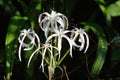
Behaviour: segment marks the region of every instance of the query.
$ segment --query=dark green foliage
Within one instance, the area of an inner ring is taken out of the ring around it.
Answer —
[[[69,24],[70,24],[69,28],[78,27],[83,27],[88,34],[90,39],[90,43],[89,48],[86,54],[87,56],[87,60],[89,61],[85,61],[85,55],[80,52],[76,50],[73,51],[74,58],[73,56],[72,60],[69,56],[65,58],[60,66],[64,65],[66,66],[66,70],[70,79],[71,80],[78,80],[76,79],[82,80],[89,79],[93,80],[94,79],[98,79],[102,80],[104,79],[108,80],[113,79],[117,79],[116,80],[120,78],[120,68],[119,70],[120,64],[120,15],[120,0],[112,1],[114,0],[0,0],[0,80],[2,80],[6,78],[6,80],[45,80],[48,78],[41,71],[39,68],[40,63],[41,55],[35,55],[29,68],[27,68],[27,62],[30,55],[26,53],[28,52],[22,51],[22,62],[19,61],[18,56],[18,48],[19,44],[18,41],[18,37],[20,33],[20,29],[21,30],[25,28],[27,29],[31,27],[31,28],[36,30],[40,37],[44,38],[43,37],[42,31],[39,32],[38,19],[39,14],[46,11],[47,12],[51,12],[51,10],[54,10],[61,13],[65,14],[68,18],[70,22]],[[61,72],[60,73],[58,69],[57,75],[56,73],[55,79],[60,78],[58,77]],[[64,73],[63,78],[67,79]]]

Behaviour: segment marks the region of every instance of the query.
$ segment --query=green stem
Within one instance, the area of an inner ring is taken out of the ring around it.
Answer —
[[[68,49],[63,57],[59,60],[57,65],[60,65],[61,63],[68,54],[70,51],[70,49]]]
[[[87,54],[85,54],[85,56],[86,68],[88,72],[89,76],[90,75],[93,79],[94,77],[91,73],[88,67],[88,61]]]
[[[46,57],[44,57],[45,62],[49,65],[50,63]],[[42,54],[41,50],[39,53],[42,55]]]
[[[56,57],[57,50],[55,48],[54,52],[54,56],[55,54],[54,59],[56,62],[57,60],[57,55]],[[56,39],[58,38],[55,38],[56,41],[55,42],[54,46],[57,47],[57,45],[58,41]]]
[[[49,64],[50,64],[46,57],[44,58],[46,63]],[[39,53],[42,55],[42,54],[41,50]],[[37,45],[35,44],[36,49],[37,47]]]
[[[31,21],[31,26],[34,31],[35,25],[34,21]]]

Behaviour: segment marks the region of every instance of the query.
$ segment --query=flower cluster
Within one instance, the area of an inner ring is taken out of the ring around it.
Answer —
[[[46,41],[42,43],[41,41],[40,43],[40,39],[36,32],[35,31],[31,29],[25,30],[27,29],[22,30],[18,39],[20,44],[19,49],[19,53],[18,51],[20,62],[21,60],[21,50],[23,47],[23,50],[30,50],[34,48],[36,48],[32,54],[31,55],[28,61],[28,66],[29,66],[31,61],[33,57],[36,53],[40,53],[42,56],[41,64],[40,67],[41,67],[43,72],[44,72],[44,66],[45,62],[49,65],[49,69],[53,69],[57,67],[55,66],[60,66],[56,63],[61,59],[62,55],[61,57],[62,51],[61,53],[62,47],[63,37],[68,42],[69,46],[69,48],[68,48],[70,56],[72,57],[72,51],[73,47],[78,48],[81,52],[83,49],[85,54],[87,50],[89,45],[89,40],[88,36],[85,31],[81,28],[77,28],[70,30],[67,29],[69,24],[68,25],[68,20],[66,16],[60,13],[56,13],[55,11],[52,11],[51,14],[45,12],[39,15],[38,21],[39,23],[40,28],[44,31],[44,36],[45,34]],[[25,39],[29,39],[27,41],[29,40],[29,42],[25,42]],[[67,36],[68,33],[71,36]],[[51,72],[54,73],[54,71]],[[63,53],[66,54],[68,53]]]

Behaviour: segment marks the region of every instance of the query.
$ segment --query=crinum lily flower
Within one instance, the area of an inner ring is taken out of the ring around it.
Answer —
[[[83,50],[84,46],[85,48],[84,53],[86,53],[87,50],[89,45],[89,40],[88,36],[84,30],[85,29],[79,28],[81,29],[75,28],[72,32],[71,38],[73,45],[73,46],[78,47],[80,51]],[[77,41],[81,44],[79,46],[76,42],[76,40],[79,40]],[[86,48],[85,46],[85,42],[86,42]],[[78,38],[79,39],[77,39],[77,38]],[[86,40],[86,41],[85,41],[85,40]]]
[[[31,29],[27,29],[29,30],[23,29],[25,30],[22,30],[19,36],[18,40],[20,44],[19,47],[18,55],[20,62],[21,60],[21,50],[23,46],[23,50],[29,50],[33,49],[33,48],[35,44],[35,39],[37,39],[37,44],[39,45],[37,45],[39,49],[40,45],[40,41],[38,35]],[[26,38],[31,42],[27,43],[25,41]],[[33,53],[37,52],[38,49],[33,52]]]
[[[54,50],[58,51],[58,48],[51,45],[52,44],[46,43],[42,46],[44,47],[41,47],[42,51],[42,60],[40,68],[41,66],[42,68],[43,73],[44,71],[44,63],[45,55],[48,49],[49,55],[50,53],[50,58],[49,63],[50,61],[50,66],[51,66],[55,67],[56,63],[55,63],[54,59],[53,55],[54,56],[53,52]],[[55,54],[55,56],[56,56],[56,55]]]
[[[42,58],[42,59],[41,63],[40,68],[42,68],[42,72],[44,72],[44,66],[45,54],[48,52],[50,56],[49,62],[47,62],[51,65],[49,66],[55,66],[55,63],[53,55],[54,55],[53,52],[55,49],[58,53],[58,48],[51,45],[52,44],[46,43],[47,44],[43,44],[43,46],[38,49],[41,50]],[[30,57],[28,63],[28,68],[29,66],[29,65],[31,61],[31,60],[35,53],[33,53]],[[56,54],[57,54],[57,53],[56,52]],[[49,58],[49,57],[48,56],[48,58]]]
[[[56,38],[58,41],[58,45],[57,43],[58,49],[59,53],[58,51],[59,55],[58,60],[60,59],[62,46],[62,38],[64,38],[68,41],[70,48],[70,54],[72,58],[72,44],[74,44],[70,42],[72,42],[71,39],[65,34],[72,32],[68,30],[63,31],[65,30],[61,29],[59,30],[61,31],[57,30],[56,30],[54,34],[51,35],[47,38],[46,43],[51,42],[49,41],[53,38]]]
[[[47,38],[49,31],[53,32],[57,29],[58,30],[62,29],[66,29],[68,26],[68,21],[67,17],[60,13],[56,13],[55,11],[52,11],[51,14],[50,14],[46,12],[45,12],[41,14],[40,15],[38,21],[41,28],[45,33],[45,37]]]
[[[40,67],[41,68],[43,73],[44,73],[45,62],[46,64],[47,62],[48,68],[49,80],[51,80],[53,75],[55,72],[55,70],[57,67],[63,72],[62,68],[58,66],[60,65],[60,64],[65,58],[69,53],[72,58],[72,48],[75,47],[79,48],[79,49],[81,52],[84,48],[84,52],[85,54],[87,50],[89,45],[89,39],[87,34],[84,30],[80,28],[81,29],[76,28],[72,30],[67,30],[68,26],[68,20],[66,16],[60,13],[56,13],[55,11],[52,11],[51,14],[45,12],[39,15],[38,21],[39,23],[40,28],[44,31],[44,33],[46,40],[44,43],[45,44],[40,45],[40,40],[37,34],[31,29],[25,30],[27,29],[22,30],[20,34],[18,39],[20,44],[19,46],[19,50],[18,55],[20,62],[21,60],[21,50],[23,47],[23,50],[35,50],[31,54],[29,58],[27,66],[29,67],[31,61],[34,55],[38,53],[38,52],[40,53],[42,57]],[[68,50],[67,48],[65,55],[64,53],[61,59],[61,57],[62,43],[63,37],[68,42],[69,46]],[[69,36],[66,35],[69,34]],[[79,43],[81,44],[78,44]]]

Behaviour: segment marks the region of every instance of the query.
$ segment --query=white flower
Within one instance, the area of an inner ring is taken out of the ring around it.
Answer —
[[[48,53],[48,55],[51,55],[47,57],[51,59],[49,59],[50,65],[51,66],[55,66],[54,56],[57,56],[53,54],[54,49],[56,51],[58,51],[57,47],[55,47],[48,43],[45,44],[43,44],[43,46],[39,48],[40,51],[41,49],[42,59],[40,67],[42,67],[42,72],[44,72],[44,66],[45,54]],[[34,52],[30,57],[28,63],[28,68],[31,60],[34,55]],[[56,52],[56,54],[57,54],[57,53]]]
[[[89,40],[88,36],[84,30],[80,28],[81,29],[76,28],[72,31],[71,40],[72,38],[72,42],[74,46],[79,48],[80,51],[84,49],[82,48],[85,48],[84,52],[85,54],[89,46]],[[77,44],[76,40],[79,40],[77,41],[81,44]],[[86,43],[86,48],[85,46]],[[85,42],[85,40],[86,40],[86,41]]]
[[[23,50],[29,50],[33,49],[33,48],[35,44],[35,37],[37,40],[38,47],[40,47],[40,41],[38,36],[33,30],[29,29],[28,30],[24,29],[25,30],[22,30],[18,38],[19,44],[20,42],[18,54],[20,55],[18,55],[20,62],[21,60],[21,50],[23,46]],[[25,42],[25,40],[27,37],[29,41]],[[28,42],[30,43],[27,43]],[[36,52],[36,51],[35,50],[35,52]],[[33,53],[34,53],[34,52],[33,51]]]
[[[38,21],[41,28],[45,33],[45,37],[47,37],[49,32],[49,31],[53,32],[57,29],[58,30],[62,29],[66,29],[68,26],[68,21],[67,17],[60,13],[56,13],[55,11],[52,11],[51,14],[50,14],[46,12],[45,12],[41,14],[40,15]]]
[[[57,46],[58,46],[58,51],[60,51],[58,52],[59,54],[58,60],[60,59],[60,56],[61,56],[61,49],[62,49],[62,38],[65,38],[68,42],[70,47],[70,54],[72,58],[72,45],[73,43],[71,43],[71,39],[68,36],[65,35],[70,32],[69,30],[65,30],[65,31],[61,29],[60,31],[58,30],[55,31],[55,33],[51,35],[47,38],[46,43],[50,42],[51,39],[53,38],[55,39],[56,38],[58,40],[58,45]],[[55,37],[55,38],[54,37]]]

